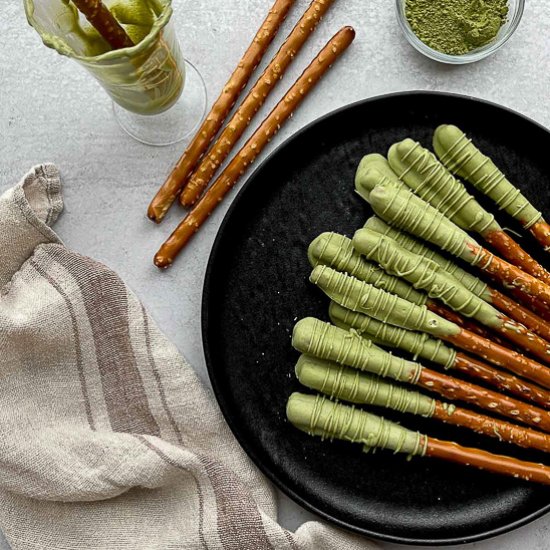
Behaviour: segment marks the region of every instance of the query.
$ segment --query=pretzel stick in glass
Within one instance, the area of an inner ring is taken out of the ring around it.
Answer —
[[[114,49],[118,49],[135,46],[133,42],[124,29],[118,22],[101,0],[72,0],[76,7],[81,12],[107,43]]]
[[[240,94],[274,38],[295,0],[276,0],[272,6],[267,17],[260,28],[234,71],[193,139],[170,173],[168,177],[151,202],[148,209],[148,217],[156,223],[160,223],[186,183],[193,170],[208,148]]]
[[[186,244],[206,220],[225,196],[234,186],[270,140],[330,67],[333,62],[349,47],[355,36],[353,28],[348,26],[343,28],[331,38],[263,122],[229,164],[215,182],[197,203],[155,255],[154,262],[157,267],[166,268],[170,266],[176,257]]]
[[[195,203],[209,183],[220,165],[230,153],[234,145],[242,135],[253,118],[277,83],[283,77],[286,70],[332,4],[334,0],[313,0],[309,7],[297,23],[285,41],[243,101],[207,154],[199,164],[180,195],[180,202],[185,206],[191,206]]]

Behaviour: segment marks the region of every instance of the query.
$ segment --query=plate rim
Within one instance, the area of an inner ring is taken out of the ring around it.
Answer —
[[[278,145],[256,166],[232,200],[231,204],[225,214],[216,234],[208,259],[202,291],[201,308],[201,335],[203,351],[209,378],[216,400],[226,423],[241,447],[254,464],[268,479],[274,486],[296,503],[308,511],[317,515],[331,524],[358,534],[381,541],[407,545],[442,546],[467,544],[499,536],[526,525],[542,517],[550,511],[550,502],[537,511],[504,526],[464,537],[429,539],[422,539],[390,535],[359,527],[334,517],[309,502],[280,480],[275,472],[263,463],[245,439],[238,431],[227,409],[223,394],[214,374],[214,368],[210,350],[206,345],[209,321],[208,292],[213,274],[213,265],[225,230],[244,195],[256,179],[257,174],[283,149],[299,138],[311,128],[340,113],[370,103],[395,97],[428,96],[450,97],[472,101],[505,111],[523,119],[550,135],[550,129],[530,117],[511,108],[492,101],[465,94],[443,91],[409,90],[382,94],[366,98],[344,105],[316,118],[297,130]]]

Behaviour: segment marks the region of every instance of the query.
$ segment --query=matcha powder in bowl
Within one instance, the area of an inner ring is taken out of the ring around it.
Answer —
[[[402,29],[411,44],[417,49],[432,59],[448,63],[466,63],[479,60],[489,55],[501,47],[510,37],[518,26],[524,7],[524,0],[397,0],[398,18]]]

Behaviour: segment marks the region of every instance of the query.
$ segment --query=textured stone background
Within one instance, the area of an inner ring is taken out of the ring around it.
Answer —
[[[154,252],[182,214],[175,209],[161,227],[156,227],[143,216],[150,197],[181,152],[181,145],[163,148],[143,146],[122,133],[112,115],[109,100],[97,83],[75,64],[44,47],[36,34],[26,23],[21,1],[0,0],[3,30],[0,36],[0,191],[18,180],[31,165],[48,160],[57,163],[63,174],[66,210],[55,228],[70,247],[111,265],[129,283],[161,326],[196,369],[202,379],[207,383],[200,333],[200,305],[203,277],[211,245],[230,200],[220,207],[171,270],[161,274],[150,263]],[[352,24],[358,33],[354,45],[274,140],[264,155],[303,125],[336,108],[360,99],[392,91],[422,89],[451,91],[486,98],[522,112],[550,127],[550,110],[547,105],[550,81],[550,16],[546,0],[529,0],[519,29],[506,47],[489,59],[469,66],[447,67],[424,58],[408,45],[396,24],[394,0],[339,0],[297,59],[283,83],[259,115],[266,114],[280,94],[302,70],[314,52],[343,24]],[[210,102],[219,91],[266,12],[272,0],[173,0],[179,37],[185,56],[198,67],[206,80]],[[513,533],[470,547],[488,550],[543,550],[550,546],[549,520],[544,518]],[[312,516],[281,496],[281,522],[291,529]],[[308,0],[298,0],[277,41],[268,54],[270,58]]]

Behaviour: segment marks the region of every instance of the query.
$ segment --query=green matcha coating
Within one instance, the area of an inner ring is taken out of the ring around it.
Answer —
[[[329,316],[334,325],[345,330],[353,329],[358,333],[367,337],[379,345],[403,350],[412,354],[414,361],[421,358],[443,366],[446,369],[454,367],[457,352],[444,344],[442,340],[432,338],[426,334],[404,329],[386,324],[366,315],[352,311],[332,301],[329,307]]]
[[[444,257],[413,237],[406,233],[393,228],[376,216],[372,216],[365,224],[364,227],[381,234],[390,237],[400,245],[411,252],[431,260],[438,264],[443,270],[451,275],[461,283],[467,289],[487,302],[491,302],[491,295],[488,289],[488,285],[475,276],[458,266],[455,262]]]
[[[410,252],[392,239],[365,228],[357,231],[353,239],[353,244],[356,250],[364,255],[369,259],[377,262],[389,273],[403,278],[412,284],[415,288],[425,290],[431,298],[436,298],[463,316],[474,318],[483,325],[492,328],[503,326],[504,322],[498,310],[465,288],[451,275],[443,270],[439,265],[432,261]]]
[[[441,337],[456,335],[462,330],[456,325],[431,312],[424,306],[419,306],[367,284],[351,276],[336,271],[326,266],[318,266],[311,272],[310,281],[318,286],[329,298],[343,306],[354,311],[365,314],[388,324],[411,330],[417,330]]]
[[[61,0],[52,15],[54,24],[47,29],[35,23],[34,16],[35,9],[32,0],[25,0],[26,8],[30,22],[40,34],[45,44],[55,49],[61,54],[80,59],[106,55],[110,58],[119,57],[114,55],[111,47],[91,25],[82,17],[74,4],[68,0]],[[169,18],[172,12],[171,2],[167,0],[116,0],[109,2],[105,2],[113,16],[124,29],[136,45],[140,42],[150,33],[158,19],[165,17],[163,10]]]
[[[378,377],[328,361],[302,354],[295,367],[296,375],[301,384],[309,388],[320,392],[330,397],[347,401],[357,404],[364,404],[388,408],[403,413],[408,413],[428,417],[432,416],[435,409],[435,400],[418,392],[408,390],[402,387],[383,380]]]
[[[382,448],[411,455],[424,455],[426,451],[427,438],[419,433],[406,429],[399,425],[367,412],[335,402],[325,397],[293,393],[289,398],[286,410],[288,420],[297,428],[311,435],[320,436],[324,439],[338,439],[362,444],[369,449],[374,448]]]
[[[460,258],[474,265],[481,260],[480,254],[475,254],[471,249],[480,250],[479,244],[466,233],[437,210],[407,189],[398,188],[386,180],[386,181],[375,187],[370,194],[370,203],[375,213],[386,222],[415,236],[425,240]]]
[[[185,65],[173,27],[170,22],[173,11],[170,0],[115,0],[106,4],[135,43],[132,47],[114,50],[80,14],[72,2],[63,0],[50,11],[37,10],[38,0],[24,0],[28,21],[40,35],[45,45],[54,49],[61,54],[77,60],[90,71],[115,102],[130,111],[144,115],[158,114],[170,108],[180,97],[185,83]]]
[[[349,332],[314,318],[309,317],[298,321],[294,328],[292,338],[292,345],[299,352],[322,359],[331,361],[384,377],[388,377],[398,381],[415,384],[423,367],[417,363],[394,356],[376,346],[370,341],[353,332]]]
[[[542,219],[542,215],[528,200],[506,177],[498,168],[489,157],[485,156],[460,129],[452,125],[441,125],[436,129],[433,139],[433,147],[440,160],[451,171],[473,184],[478,190],[491,198],[502,209],[517,220],[527,229]]]
[[[494,41],[507,19],[508,11],[508,0],[405,0],[405,15],[412,30],[422,42],[433,49],[449,55],[462,55]]]
[[[393,182],[397,185],[403,185],[403,182],[400,181],[397,175],[392,169],[387,160],[384,156],[377,153],[373,153],[365,156],[362,158],[356,171],[355,182],[355,188],[357,192],[362,198],[368,202],[368,195],[372,189],[369,186],[369,180],[366,176],[370,170],[375,169],[385,176],[388,180]]]
[[[426,304],[427,296],[423,293],[419,292],[398,277],[387,274],[383,269],[367,261],[354,249],[351,239],[339,234],[326,232],[318,236],[310,245],[308,249],[308,258],[312,267],[319,265],[326,265],[339,271],[346,272],[360,280],[403,298],[418,305]]]
[[[483,209],[473,196],[469,194],[463,184],[454,177],[439,161],[434,154],[411,139],[406,139],[391,146],[388,155],[389,163],[393,169],[406,184],[419,196],[454,222],[461,228],[483,234],[490,231],[498,231],[502,230],[492,214]]]

